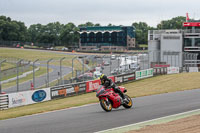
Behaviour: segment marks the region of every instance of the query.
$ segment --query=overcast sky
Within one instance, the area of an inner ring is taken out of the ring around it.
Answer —
[[[103,25],[107,25],[110,23],[115,25],[119,25],[130,26],[134,22],[138,22],[140,21],[145,22],[149,25],[155,27],[161,20],[165,20],[170,19],[174,17],[181,16],[185,16],[186,12],[188,12],[191,18],[200,19],[200,0],[0,0],[0,15],[4,15],[13,19],[19,21],[25,22],[26,27],[32,24],[36,24],[38,23],[45,24],[58,21],[63,24],[70,22],[72,22],[77,25],[85,23],[89,21]]]

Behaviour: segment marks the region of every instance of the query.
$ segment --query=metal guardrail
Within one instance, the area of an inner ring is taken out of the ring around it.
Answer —
[[[0,110],[7,109],[8,109],[9,100],[8,95],[0,95]]]

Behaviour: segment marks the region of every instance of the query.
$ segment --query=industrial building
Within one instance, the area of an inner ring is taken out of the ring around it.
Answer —
[[[87,50],[106,51],[118,51],[127,50],[131,49],[135,47],[135,28],[132,26],[96,26],[92,27],[84,27],[80,28],[80,41],[79,46],[80,50]]]
[[[190,21],[183,23],[183,29],[181,30],[152,30],[148,31],[148,50],[150,54],[149,56],[150,58],[150,64],[155,63],[170,64],[170,66],[180,67],[184,66],[187,62],[185,61],[192,60],[190,61],[195,60],[196,64],[193,63],[193,66],[198,65],[197,59],[198,60],[200,60],[200,21]]]

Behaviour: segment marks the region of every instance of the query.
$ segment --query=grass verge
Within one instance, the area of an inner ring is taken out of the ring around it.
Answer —
[[[137,81],[130,82],[122,85],[128,90],[128,95],[132,97],[139,97],[149,95],[165,93],[193,89],[200,88],[200,83],[199,85],[200,77],[200,73],[180,73],[182,74],[167,75],[159,76],[141,80]],[[95,95],[95,93],[87,93],[89,94],[85,94],[66,98],[54,100],[46,102],[31,105],[14,108],[9,109],[0,111],[0,120],[4,119],[13,118],[21,116],[28,115],[45,112],[49,111],[62,109],[77,106],[83,105],[91,103],[95,103],[99,101],[98,100]]]
[[[1,69],[2,71],[5,70],[16,67],[16,65],[12,63],[4,62],[6,63],[2,63]]]

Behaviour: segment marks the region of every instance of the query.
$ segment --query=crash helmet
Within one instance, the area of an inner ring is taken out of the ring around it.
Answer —
[[[104,84],[107,79],[107,76],[105,74],[101,74],[100,79],[102,84]]]

